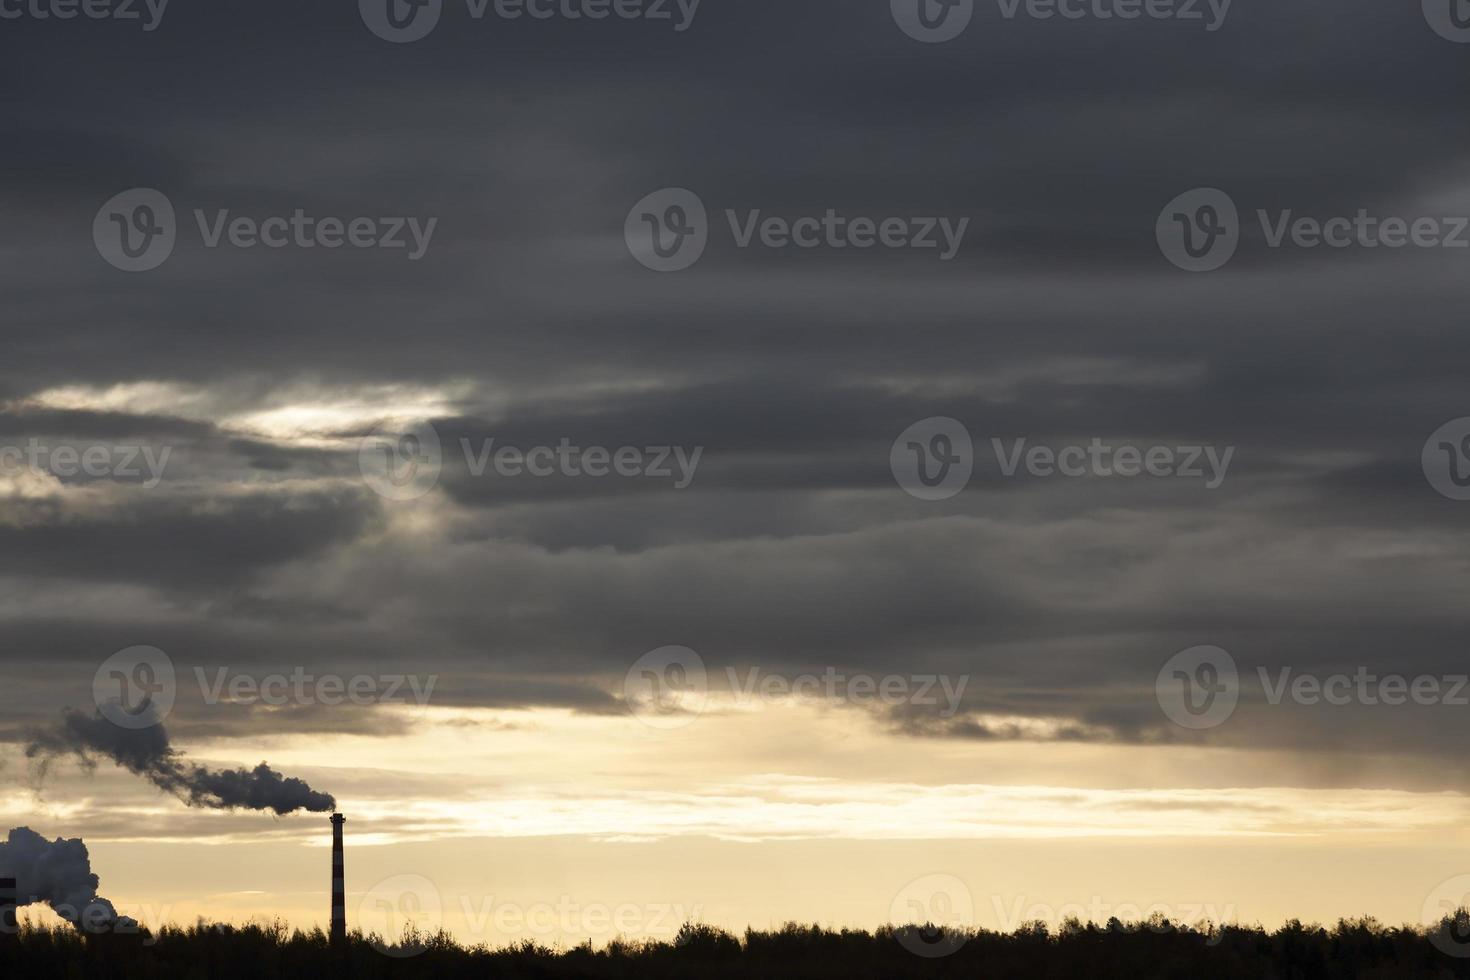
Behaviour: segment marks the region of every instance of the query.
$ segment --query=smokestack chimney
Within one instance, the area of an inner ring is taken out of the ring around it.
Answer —
[[[346,817],[339,813],[335,813],[330,817],[333,828],[332,872],[332,898],[330,940],[333,946],[342,947],[346,941],[345,888],[343,850],[343,827]]]
[[[17,880],[13,877],[0,877],[0,941],[18,934],[17,917]]]

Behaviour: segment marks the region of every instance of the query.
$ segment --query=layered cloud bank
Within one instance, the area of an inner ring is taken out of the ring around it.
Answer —
[[[986,17],[948,45],[916,45],[878,4],[819,0],[795,8],[709,7],[678,37],[618,23],[455,30],[390,50],[343,9],[266,4],[251,24],[271,34],[276,88],[207,71],[251,35],[225,10],[175,11],[157,32],[125,36],[28,23],[5,63],[19,76],[74,65],[46,97],[9,106],[17,137],[4,165],[0,282],[12,298],[0,408],[0,458],[0,620],[11,681],[0,694],[0,734],[18,749],[65,704],[87,704],[86,679],[117,648],[149,642],[177,659],[184,687],[167,730],[180,744],[251,753],[217,773],[158,746],[111,746],[86,714],[69,718],[46,751],[95,751],[193,802],[321,809],[330,802],[255,762],[260,740],[414,732],[413,717],[348,705],[203,702],[192,671],[439,674],[435,706],[621,715],[624,674],[644,652],[675,643],[697,650],[711,668],[788,677],[825,670],[970,678],[954,711],[836,706],[918,755],[999,742],[1114,746],[1118,754],[1209,746],[1271,760],[1275,786],[1461,791],[1469,713],[1451,706],[1272,704],[1252,681],[1231,724],[1191,733],[1169,723],[1154,697],[1157,671],[1177,651],[1207,642],[1230,650],[1245,673],[1456,675],[1467,629],[1464,506],[1433,491],[1420,466],[1425,439],[1448,419],[1465,415],[1464,261],[1453,250],[1271,249],[1253,215],[1451,214],[1469,209],[1459,49],[1429,31],[1419,13],[1366,2],[1233,12],[1213,34],[1165,23],[1072,24]],[[126,277],[97,256],[88,226],[101,203],[133,186],[160,187],[187,213],[438,216],[432,245],[417,262],[364,250],[237,250],[183,241],[165,267]],[[715,213],[969,216],[964,244],[949,262],[886,250],[711,247],[694,268],[654,276],[626,252],[627,209],[654,190],[693,187]],[[964,422],[979,445],[1201,447],[1235,451],[1213,490],[1189,480],[1044,477],[979,460],[966,490],[945,501],[915,500],[894,482],[889,452],[909,425],[939,415]],[[1248,218],[1239,254],[1220,272],[1191,277],[1168,264],[1154,239],[1159,208],[1189,187],[1225,187]],[[472,470],[489,439],[497,448],[703,449],[691,481]],[[360,441],[390,418],[432,422],[444,450],[444,471],[426,496],[401,502],[374,491],[360,469]],[[121,71],[131,91],[173,96],[93,105]],[[772,76],[750,70],[755,40],[765,59],[798,67]],[[972,786],[972,774],[939,769],[925,778]],[[1368,748],[1402,765],[1353,763]]]

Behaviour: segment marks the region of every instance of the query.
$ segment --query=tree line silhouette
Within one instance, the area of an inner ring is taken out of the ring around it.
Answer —
[[[884,927],[872,932],[790,924],[772,931],[747,930],[742,938],[705,924],[687,923],[672,942],[616,940],[604,947],[549,948],[528,942],[498,949],[462,946],[446,933],[408,933],[391,941],[355,932],[335,948],[321,930],[297,931],[280,922],[271,925],[166,927],[156,934],[88,935],[63,927],[23,927],[19,935],[0,938],[0,976],[85,978],[89,980],[328,980],[453,980],[457,978],[628,978],[1021,978],[1205,980],[1378,980],[1382,978],[1470,980],[1470,939],[1470,913],[1462,911],[1431,928],[1387,927],[1371,919],[1343,920],[1329,928],[1292,921],[1275,930],[1236,925],[1196,928],[1157,918],[1141,923],[1031,923],[1011,933],[909,926]],[[913,951],[946,952],[929,958]]]

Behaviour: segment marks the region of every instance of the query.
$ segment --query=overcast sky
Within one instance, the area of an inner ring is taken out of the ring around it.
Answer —
[[[826,724],[911,759],[902,780],[882,764],[739,760],[740,776],[851,779],[851,806],[878,784],[1009,784],[1124,792],[1223,787],[1293,792],[1433,793],[1459,822],[1470,706],[1271,705],[1256,673],[1456,675],[1466,668],[1469,504],[1437,492],[1420,457],[1432,432],[1470,413],[1469,248],[1272,247],[1259,216],[1436,218],[1446,230],[1470,212],[1470,132],[1463,124],[1467,47],[1437,35],[1416,3],[1236,1],[1223,19],[1039,19],[978,0],[967,30],[942,44],[915,41],[883,0],[706,1],[666,19],[506,19],[448,0],[431,34],[407,44],[376,37],[352,2],[171,2],[151,31],[137,21],[0,19],[5,151],[0,155],[1,447],[149,448],[142,474],[66,475],[54,463],[0,469],[0,623],[8,813],[50,835],[124,838],[102,797],[80,798],[95,784],[66,777],[36,800],[21,744],[66,707],[90,708],[97,665],[135,644],[165,650],[180,674],[170,733],[208,759],[296,761],[344,800],[374,796],[356,766],[464,725],[596,725],[600,745],[653,737],[626,716],[624,674],[647,652],[676,644],[698,652],[718,689],[727,669],[968,678],[957,705],[823,705],[790,730]],[[277,671],[435,675],[434,717],[370,707],[208,705],[193,668],[259,677]],[[1231,450],[1220,478],[1006,474],[991,443],[1036,445]],[[952,258],[924,248],[741,247],[730,219],[823,217],[966,229]],[[1154,682],[1170,656],[1203,644],[1229,650],[1242,676],[1235,716],[1208,730],[1179,727],[1161,710]],[[473,473],[470,447],[668,447],[672,478]],[[1194,188],[1220,188],[1238,208],[1239,248],[1223,269],[1191,273],[1173,265],[1155,234],[1166,204]],[[936,416],[958,420],[973,440],[973,475],[947,500],[922,500],[899,486],[889,454],[905,429]],[[624,234],[635,204],[665,188],[688,188],[706,208],[707,249],[690,269],[651,272]],[[215,222],[293,216],[402,225],[406,248],[207,247]],[[173,253],[152,271],[123,272],[98,251],[109,200],[136,187],[157,190],[175,209]],[[364,436],[430,424],[444,451],[435,484],[411,500],[391,500],[359,464]],[[529,754],[466,768],[482,817],[451,832],[502,836]],[[750,836],[866,837],[846,824],[794,828],[749,813]],[[1035,753],[1037,770],[940,767],[962,753]],[[687,751],[719,757],[729,718],[680,728]],[[567,748],[567,799],[611,771]],[[199,817],[136,787],[162,821]],[[350,737],[354,754],[309,753],[313,737]],[[455,773],[438,771],[423,793],[452,799]],[[567,834],[634,834],[613,817]],[[698,465],[678,489],[675,447]],[[855,820],[902,839],[890,816]],[[1246,832],[1238,825],[1186,824],[1202,834]],[[1000,824],[938,835],[983,840]],[[1070,752],[1104,752],[1092,772]]]

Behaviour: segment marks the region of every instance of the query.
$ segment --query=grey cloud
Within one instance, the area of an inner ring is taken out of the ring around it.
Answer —
[[[243,581],[271,566],[316,555],[358,537],[374,518],[376,504],[363,490],[334,493],[310,492],[292,496],[253,495],[229,497],[206,504],[200,500],[154,497],[97,514],[68,514],[64,505],[49,502],[15,507],[17,521],[0,525],[0,571],[69,579],[145,582],[189,591]]]

